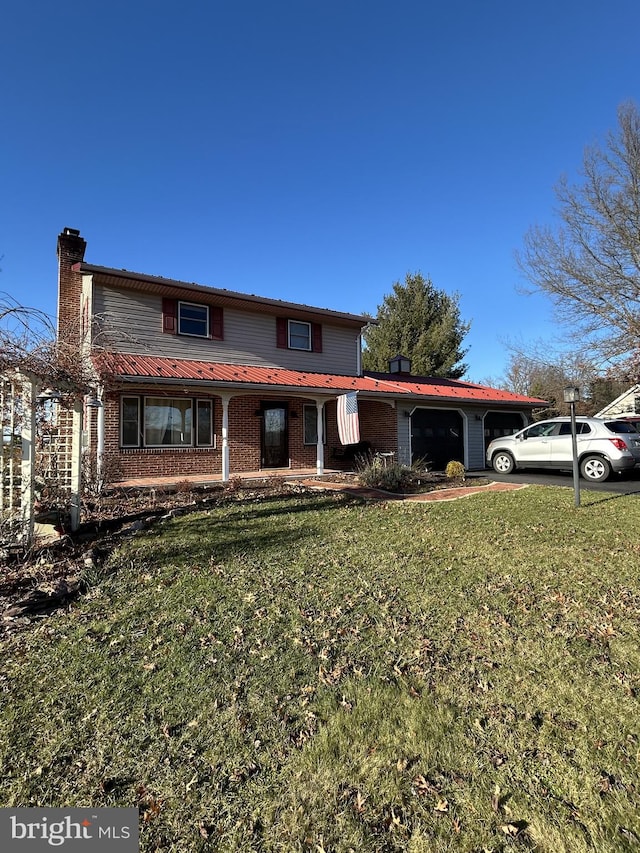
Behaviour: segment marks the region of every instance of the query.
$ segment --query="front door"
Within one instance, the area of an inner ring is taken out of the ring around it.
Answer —
[[[287,407],[281,404],[263,404],[262,409],[263,414],[262,421],[262,467],[267,468],[274,468],[287,467],[289,463],[287,418]]]

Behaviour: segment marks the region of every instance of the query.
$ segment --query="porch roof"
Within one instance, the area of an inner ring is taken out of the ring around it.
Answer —
[[[186,381],[224,388],[243,389],[267,389],[283,392],[307,391],[315,394],[333,396],[350,391],[357,391],[368,397],[398,398],[408,400],[423,400],[534,407],[544,404],[543,400],[458,380],[432,377],[399,376],[392,374],[367,374],[360,376],[306,372],[276,367],[232,364],[124,353],[103,353],[95,358],[96,366],[101,373],[127,381],[176,383]]]

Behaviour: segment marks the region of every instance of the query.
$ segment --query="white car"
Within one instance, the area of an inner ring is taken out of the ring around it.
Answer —
[[[518,468],[550,468],[560,470],[572,470],[573,456],[570,418],[559,417],[535,423],[510,436],[506,436],[495,439],[488,445],[486,456],[487,464],[497,472],[507,474]],[[581,475],[586,479],[595,482],[605,481],[613,472],[619,473],[630,470],[640,463],[640,436],[633,424],[619,420],[588,417],[576,417],[577,451]]]

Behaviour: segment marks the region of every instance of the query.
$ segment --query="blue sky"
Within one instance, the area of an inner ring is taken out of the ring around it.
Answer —
[[[539,0],[532,2],[329,0],[227,0],[69,2],[29,1],[4,7],[0,35],[0,267],[0,288],[24,303],[55,313],[57,234],[66,226],[79,228],[88,242],[86,261],[356,313],[375,312],[385,296],[407,272],[420,271],[442,290],[459,293],[463,318],[471,321],[468,379],[499,377],[507,361],[503,340],[530,341],[557,337],[548,301],[522,294],[513,256],[530,224],[553,222],[554,185],[562,173],[576,174],[584,148],[615,127],[617,106],[626,99],[640,101],[640,4],[635,0]]]

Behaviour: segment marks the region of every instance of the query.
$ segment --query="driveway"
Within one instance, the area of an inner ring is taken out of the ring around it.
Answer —
[[[496,482],[519,484],[532,484],[562,486],[573,489],[573,478],[571,473],[542,471],[533,469],[520,471],[508,475],[500,474],[489,468],[482,472],[473,472],[483,475]],[[615,475],[610,479],[602,483],[592,483],[580,478],[580,491],[587,491],[612,492],[620,494],[640,494],[640,467],[636,467],[633,471],[622,477]]]

